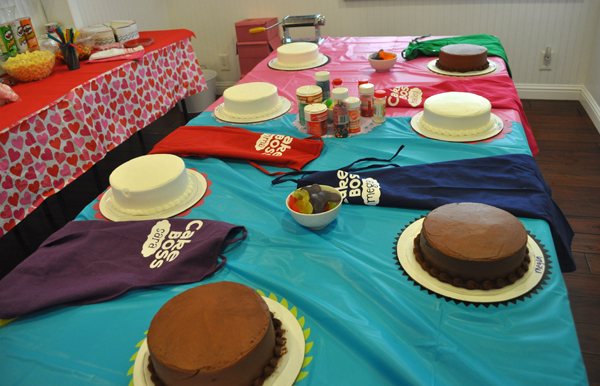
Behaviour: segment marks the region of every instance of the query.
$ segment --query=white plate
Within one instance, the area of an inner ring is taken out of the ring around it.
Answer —
[[[512,284],[500,289],[487,290],[470,290],[453,286],[442,282],[431,276],[417,263],[413,250],[413,240],[420,233],[424,217],[413,223],[402,232],[397,244],[397,252],[399,261],[405,271],[414,281],[435,293],[454,299],[476,303],[490,303],[506,301],[517,298],[531,291],[540,281],[544,275],[545,267],[545,260],[544,255],[537,243],[529,235],[527,242],[531,261],[528,270],[523,277]]]
[[[485,70],[465,72],[466,73],[454,72],[446,71],[441,69],[436,66],[436,61],[438,60],[437,58],[427,63],[427,68],[431,71],[438,74],[452,76],[463,77],[467,77],[485,75],[493,72],[498,68],[498,64],[488,58],[489,67]]]
[[[320,56],[318,61],[314,64],[309,66],[301,67],[295,67],[293,68],[280,66],[277,62],[277,58],[273,59],[268,62],[268,66],[273,69],[285,71],[297,71],[319,67],[324,65],[328,63],[330,59],[328,56],[321,53],[319,53]]]
[[[266,297],[263,297],[268,306],[270,311],[282,322],[283,336],[286,340],[284,353],[279,360],[274,372],[265,380],[263,386],[292,386],[297,378],[304,362],[305,348],[305,343],[303,331],[297,320],[289,310],[279,303]],[[147,340],[145,338],[137,354],[134,365],[133,378],[134,386],[155,386],[151,379],[151,374],[148,368],[149,354]]]
[[[411,126],[419,133],[429,138],[449,142],[471,142],[480,141],[491,138],[498,134],[503,130],[504,124],[501,118],[491,112],[491,118],[494,122],[493,127],[482,133],[472,135],[452,137],[433,132],[420,125],[420,121],[423,114],[423,110],[414,116],[411,120]]]
[[[116,222],[125,221],[137,221],[169,218],[176,215],[188,209],[198,202],[203,196],[207,189],[207,183],[204,177],[199,173],[191,169],[187,169],[188,175],[192,178],[193,190],[191,194],[181,203],[164,211],[152,214],[144,215],[132,215],[123,213],[117,210],[113,204],[114,200],[111,187],[102,197],[99,205],[102,215],[108,219]]]
[[[291,102],[286,98],[282,96],[279,96],[282,104],[280,109],[268,115],[252,119],[242,119],[230,117],[222,113],[221,109],[224,107],[224,103],[216,107],[214,114],[216,118],[222,121],[232,123],[240,123],[245,124],[262,122],[274,119],[279,117],[283,115],[289,111],[291,107]]]

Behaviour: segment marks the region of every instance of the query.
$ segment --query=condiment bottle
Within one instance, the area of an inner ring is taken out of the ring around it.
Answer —
[[[360,113],[362,117],[373,117],[374,89],[374,85],[369,83],[365,84],[359,85],[359,92],[361,105],[360,108]]]
[[[364,78],[363,79],[359,79],[358,82],[358,90],[359,90],[361,85],[369,83],[369,80]],[[360,93],[360,91],[359,91],[359,95]]]
[[[306,125],[304,110],[305,106],[309,104],[316,103],[320,103],[323,101],[322,96],[322,91],[320,87],[315,85],[300,86],[296,91],[297,100],[298,108],[298,114],[299,120],[302,125]]]
[[[340,138],[344,138],[348,137],[349,133],[349,125],[348,102],[348,90],[343,87],[337,87],[332,90],[333,108],[333,113],[334,133],[335,137]]]
[[[330,73],[327,71],[320,71],[315,73],[315,81],[317,86],[321,87],[323,95],[322,97],[324,101],[325,100],[329,99],[331,97],[330,88]]]
[[[315,103],[308,105],[304,108],[307,130],[308,134],[320,136],[327,134],[327,127],[328,109],[326,105],[322,103]]]
[[[374,117],[373,121],[379,123],[383,123],[386,119],[385,114],[386,116],[386,94],[385,90],[378,90],[374,92]]]
[[[360,122],[360,103],[361,105],[360,99],[356,97],[350,96],[348,99],[349,124],[349,133],[359,133],[361,129]]]

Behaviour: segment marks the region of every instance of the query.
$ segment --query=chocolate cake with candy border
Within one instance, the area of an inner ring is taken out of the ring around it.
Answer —
[[[174,385],[178,386],[199,385],[260,386],[276,368],[279,358],[283,355],[285,342],[280,321],[273,316],[264,300],[256,291],[242,284],[230,282],[218,282],[199,286],[183,292],[165,303],[152,320],[147,337],[149,356],[148,368],[152,374],[152,381],[157,385]]]
[[[489,67],[489,63],[487,59],[487,48],[483,46],[471,44],[454,44],[445,46],[440,49],[439,58],[436,62],[436,67],[444,71],[464,73],[474,71],[481,71],[486,69]]]
[[[530,259],[527,247],[527,232],[521,222],[511,214],[501,209],[489,205],[474,203],[456,203],[441,206],[429,213],[424,219],[421,232],[414,240],[414,255],[420,266],[432,276],[443,282],[459,288],[488,290],[501,288],[514,283],[526,273],[529,268]]]

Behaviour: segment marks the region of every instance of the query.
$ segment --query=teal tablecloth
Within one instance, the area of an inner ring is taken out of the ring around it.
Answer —
[[[88,306],[61,306],[20,318],[0,328],[0,385],[126,385],[132,380],[131,369],[135,355],[153,316],[164,303],[175,295],[196,285],[225,280],[240,282],[275,298],[295,311],[303,326],[308,350],[298,385],[547,385],[585,385],[587,381],[565,286],[558,266],[548,225],[544,221],[521,218],[526,228],[546,247],[549,272],[542,289],[514,302],[485,306],[453,301],[428,293],[402,273],[398,265],[395,251],[398,235],[408,224],[428,212],[419,210],[343,205],[335,221],[323,230],[312,231],[298,225],[286,210],[285,197],[295,188],[293,183],[271,186],[271,178],[242,161],[186,158],[186,165],[205,174],[210,187],[201,205],[194,208],[186,218],[214,219],[245,226],[249,232],[246,240],[224,252],[229,259],[223,269],[205,281],[188,285],[155,287],[131,292],[115,300]],[[363,157],[389,158],[401,145],[406,145],[395,162],[405,165],[515,153],[530,154],[522,127],[515,121],[505,138],[475,145],[446,143],[422,138],[410,129],[408,118],[389,118],[384,125],[376,127],[368,133],[345,139],[326,138],[322,156],[306,166],[306,170],[325,170],[337,168]],[[296,116],[289,114],[282,118],[262,124],[240,126],[250,130],[302,136],[292,124]],[[77,220],[97,220],[96,200],[78,216]],[[189,123],[193,125],[219,125],[209,111]]]

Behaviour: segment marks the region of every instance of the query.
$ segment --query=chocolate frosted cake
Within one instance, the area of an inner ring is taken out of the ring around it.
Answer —
[[[284,340],[280,321],[274,318],[263,298],[254,290],[241,284],[230,282],[217,282],[196,287],[179,294],[165,304],[153,318],[147,336],[147,340],[150,357],[149,367],[155,385],[178,386],[204,385],[219,386],[260,386],[268,376],[272,374],[283,351]]]
[[[489,67],[489,63],[487,59],[487,48],[483,46],[468,44],[454,44],[445,46],[440,49],[439,58],[436,62],[436,66],[440,69],[446,71],[463,73],[473,71],[481,71],[486,69]]]
[[[511,284],[523,277],[529,266],[529,258],[527,248],[527,233],[522,223],[510,213],[489,205],[474,203],[446,204],[430,212],[423,221],[421,233],[415,240],[414,252],[417,260],[423,269],[441,281],[463,288],[487,290],[501,288]]]

